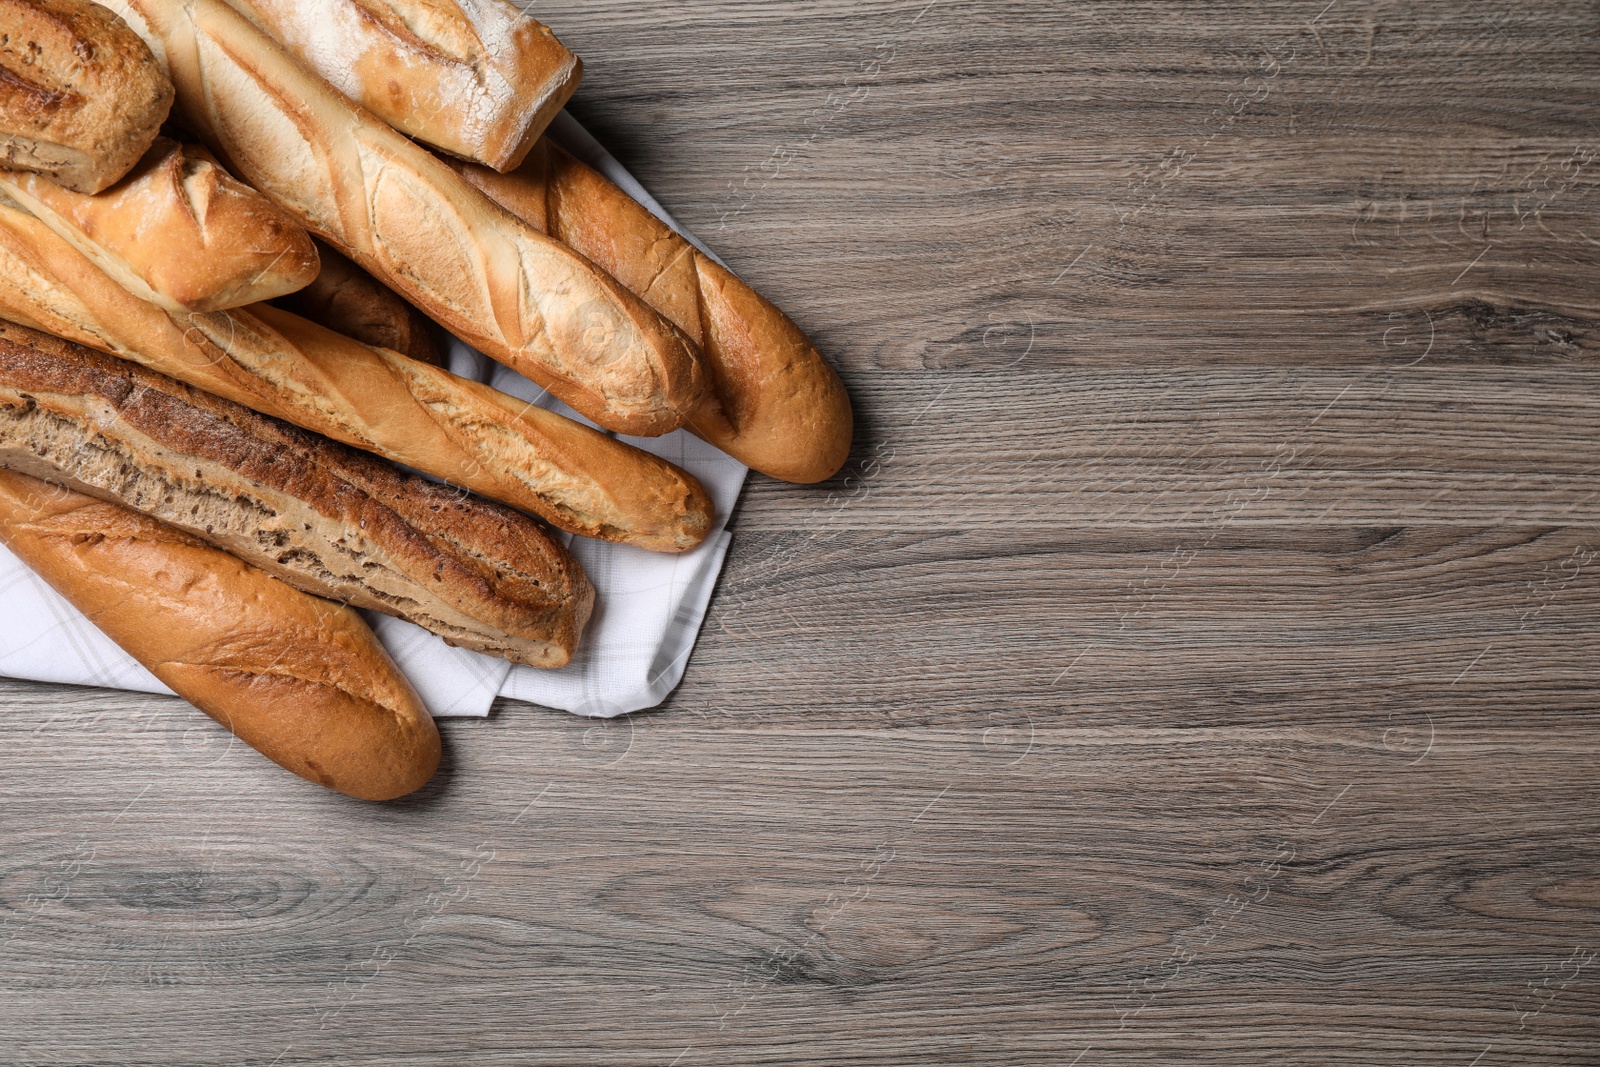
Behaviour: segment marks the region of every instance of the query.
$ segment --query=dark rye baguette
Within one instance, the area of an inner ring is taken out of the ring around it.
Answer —
[[[150,147],[174,100],[174,88],[147,44],[109,11],[87,0],[0,0],[0,167],[43,174],[80,193],[97,193],[124,176]]]
[[[593,606],[593,590],[583,572],[547,527],[519,512],[398,470],[388,463],[82,346],[8,323],[0,323],[0,464],[133,509],[194,534],[308,593],[407,619],[457,645],[538,667],[567,664]]]
[[[431,778],[440,760],[440,739],[430,714],[359,614],[350,608],[308,595],[179,530],[131,510],[0,468],[0,541],[111,639],[178,694],[280,766],[321,785],[361,800],[389,800],[417,790]]]

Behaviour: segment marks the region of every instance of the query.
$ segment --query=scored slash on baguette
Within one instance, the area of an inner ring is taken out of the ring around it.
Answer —
[[[173,690],[274,762],[311,781],[358,799],[389,800],[417,790],[433,776],[440,759],[440,739],[430,714],[361,617],[351,608],[303,593],[186,533],[131,510],[0,467],[0,541],[103,632]]]
[[[545,526],[512,510],[400,471],[384,462],[136,366],[24,327],[0,322],[0,464],[134,509],[183,529],[312,594],[408,619],[455,644],[533,666],[554,667],[568,663],[593,606],[593,589],[576,562]]]
[[[173,312],[223,310],[277,297],[307,286],[318,274],[319,257],[310,237],[282,209],[226,173],[205,151],[159,137],[135,168],[118,183],[96,195],[77,194],[39,176],[0,171],[0,188],[134,294]]]

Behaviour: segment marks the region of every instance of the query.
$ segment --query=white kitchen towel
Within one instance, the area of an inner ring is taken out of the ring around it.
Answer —
[[[571,538],[571,547],[596,588],[596,611],[573,662],[560,670],[538,670],[453,647],[414,625],[385,616],[367,615],[377,634],[436,717],[483,717],[498,694],[584,715],[610,717],[656,706],[679,684],[731,539],[724,528],[748,471],[743,465],[682,430],[659,439],[625,439],[690,471],[704,483],[716,507],[716,523],[703,546],[683,555],[666,555],[583,538]],[[171,691],[116,646],[4,548],[0,546],[0,676],[158,693]],[[579,158],[594,166],[708,254],[708,250],[670,218],[628,172],[564,111],[551,127],[551,136]],[[496,364],[457,340],[451,350],[451,370],[566,415],[579,417],[524,377]]]

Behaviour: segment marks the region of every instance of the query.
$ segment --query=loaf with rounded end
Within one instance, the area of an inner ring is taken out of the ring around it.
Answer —
[[[580,83],[582,64],[548,29],[507,0],[232,0],[236,7],[307,62],[309,66],[347,96],[404,133],[444,151],[504,171],[515,168]]]
[[[177,88],[179,112],[236,174],[289,210],[302,223],[475,348],[528,377],[602,427],[630,435],[657,436],[680,427],[702,402],[709,386],[699,351],[683,332],[582,256],[503,211],[428,151],[350,101],[223,0],[106,0],[161,56]]]
[[[440,738],[431,716],[361,617],[351,608],[305,594],[187,533],[122,507],[0,467],[0,541],[110,638],[178,694],[280,766],[330,789],[362,800],[390,800],[417,790],[433,776],[440,759]]]
[[[0,188],[70,243],[133,294],[173,312],[224,310],[278,297],[305,287],[319,274],[318,254],[309,235],[283,210],[227,173],[205,150],[159,137],[133,170],[119,182],[95,196],[73,192],[37,175],[0,172]]]
[[[458,645],[534,666],[555,668],[568,662],[593,607],[593,589],[579,566],[549,528],[523,514],[455,489],[400,472],[392,465],[140,367],[20,326],[0,322],[0,465],[54,481],[170,523],[314,595],[405,618]]]
[[[451,160],[450,165],[504,208],[595,262],[689,335],[703,350],[713,376],[713,391],[688,420],[692,431],[754,469],[784,481],[810,484],[833,476],[848,458],[853,432],[852,406],[841,379],[803,332],[779,309],[677,233],[605,177],[545,137],[518,170],[505,176],[483,166]]]
[[[131,294],[36,218],[19,208],[0,203],[0,316],[129,359],[222,397],[537,514],[568,531],[675,553],[698,545],[709,532],[713,511],[709,495],[695,478],[664,460],[560,415],[387,350],[367,346],[267,304],[220,312],[174,315]]]
[[[434,327],[428,317],[340,253],[320,242],[316,242],[320,268],[315,278],[306,286],[273,301],[278,307],[368,345],[391,349],[418,361],[441,367],[446,366],[444,353],[434,335]]]
[[[123,177],[150,147],[174,100],[173,86],[145,42],[105,8],[85,0],[0,0],[0,168],[39,173],[81,193],[97,193]]]

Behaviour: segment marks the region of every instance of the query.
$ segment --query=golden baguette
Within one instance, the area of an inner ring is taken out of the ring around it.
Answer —
[[[703,541],[713,516],[710,499],[696,479],[665,461],[571,420],[391,351],[361,344],[269,305],[176,317],[126,291],[42,222],[17,207],[0,204],[0,316],[137,362],[217,395],[396,461],[500,501],[529,510],[568,531],[663,551],[684,551]]]
[[[515,168],[579,84],[582,66],[578,58],[558,42],[550,30],[505,0],[235,0],[239,10],[299,54],[315,56],[314,68],[343,93],[406,134],[449,153],[504,171]]]
[[[281,208],[230,176],[206,152],[160,137],[125,179],[96,195],[77,193],[39,176],[0,171],[0,188],[133,293],[172,312],[224,310],[278,297],[305,287],[318,275],[319,260],[310,236]]]
[[[129,507],[178,527],[311,594],[408,619],[455,644],[533,666],[558,667],[568,662],[593,607],[593,590],[576,561],[546,526],[510,508],[398,471],[393,465],[111,356],[16,325],[0,322],[0,464]]]
[[[853,432],[852,406],[841,379],[803,332],[780,310],[653,215],[614,183],[545,137],[515,172],[502,175],[484,166],[452,160],[446,162],[508,211],[593,260],[688,334],[703,350],[713,375],[714,393],[688,419],[692,431],[752,468],[786,482],[813,483],[833,476],[848,458]]]
[[[361,617],[351,608],[305,594],[182,531],[130,510],[0,467],[0,541],[95,625],[175,692],[280,766],[323,786],[361,800],[389,800],[417,790],[431,778],[440,760],[440,738],[431,716]]]
[[[299,221],[473,346],[532,379],[602,427],[627,434],[654,436],[679,428],[704,399],[707,383],[699,352],[682,332],[584,257],[503,211],[432,154],[347,99],[223,0],[106,0],[163,60],[176,88],[180,113],[239,176],[289,210]]]

